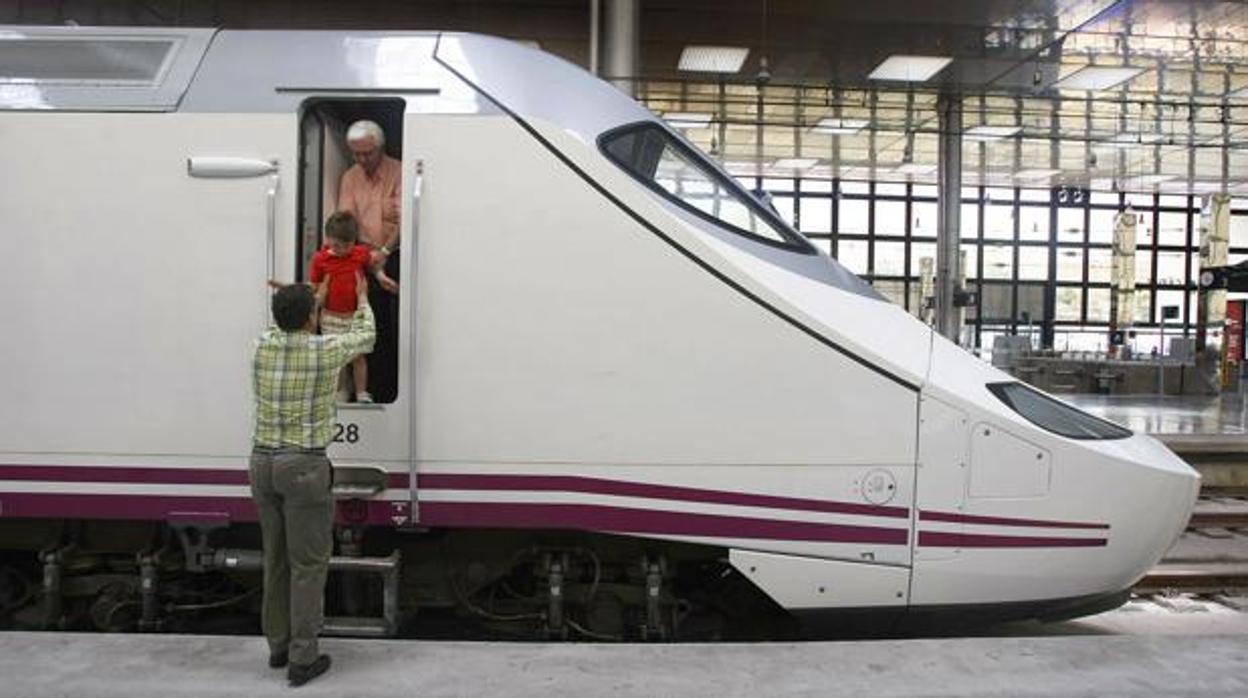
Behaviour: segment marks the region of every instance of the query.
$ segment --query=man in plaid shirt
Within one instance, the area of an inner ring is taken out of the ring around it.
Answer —
[[[250,470],[251,492],[259,510],[264,554],[264,586],[262,624],[270,649],[269,665],[274,668],[289,666],[287,674],[291,686],[300,686],[323,673],[330,667],[330,656],[318,653],[317,635],[322,624],[324,587],[332,548],[333,501],[331,464],[325,450],[331,438],[336,409],[335,390],[338,372],[356,356],[371,352],[375,336],[374,320],[367,298],[367,284],[361,276],[355,285],[359,302],[348,333],[317,336],[317,300],[310,286],[299,284],[282,287],[272,297],[272,312],[277,325],[266,330],[257,341],[253,364],[253,387],[255,398],[255,424]]]

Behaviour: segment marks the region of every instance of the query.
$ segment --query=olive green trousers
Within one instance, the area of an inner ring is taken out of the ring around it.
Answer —
[[[288,652],[291,664],[310,665],[319,655],[317,637],[323,622],[324,589],[333,542],[332,533],[334,507],[331,464],[323,451],[271,450],[256,448],[250,458],[250,479],[252,495],[258,508],[262,534],[264,566],[262,626],[272,653]]]

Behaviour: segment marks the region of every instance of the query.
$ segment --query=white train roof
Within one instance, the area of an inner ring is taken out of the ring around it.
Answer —
[[[518,116],[550,121],[589,141],[615,125],[652,118],[648,111],[617,90],[558,57],[506,39],[463,33],[364,31],[257,31],[243,30],[0,26],[0,109],[98,111],[294,112],[308,96],[370,96],[390,94],[409,98],[409,110],[457,113],[497,113],[490,97]],[[489,99],[469,88],[456,74],[484,92]]]
[[[538,51],[519,43],[488,36],[444,32],[435,52],[438,60],[514,113],[526,119],[536,119],[556,124],[587,142],[592,142],[603,132],[621,125],[655,118],[651,112],[608,83],[593,78],[581,68],[548,53]]]

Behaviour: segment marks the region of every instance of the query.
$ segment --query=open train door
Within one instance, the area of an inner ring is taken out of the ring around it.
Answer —
[[[397,296],[379,289],[370,289],[370,300],[377,323],[378,338],[368,359],[368,387],[372,402],[359,399],[359,387],[345,381],[338,403],[338,417],[329,451],[335,466],[335,492],[339,501],[338,520],[343,525],[409,526],[414,522],[408,479],[412,457],[411,420],[414,397],[413,365],[410,360],[410,342],[413,275],[405,258],[418,227],[414,222],[415,208],[409,201],[416,165],[407,155],[406,119],[408,95],[358,90],[345,93],[309,90],[302,102],[299,115],[299,159],[298,206],[294,279],[308,281],[312,257],[322,244],[322,230],[327,217],[343,207],[339,199],[344,174],[355,164],[345,136],[350,124],[363,119],[379,124],[385,136],[384,154],[400,163],[401,175],[397,196],[400,204],[399,241],[385,268],[401,289]]]

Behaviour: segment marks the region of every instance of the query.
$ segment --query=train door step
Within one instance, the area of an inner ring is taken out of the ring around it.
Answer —
[[[333,616],[324,618],[323,635],[369,637],[391,637],[397,633],[398,620],[399,571],[401,564],[401,553],[396,550],[386,557],[335,556],[330,558],[329,567],[331,572],[380,574],[383,580],[382,595],[382,617]]]
[[[379,638],[390,637],[394,636],[394,630],[385,620],[359,617],[325,617],[322,628],[322,635],[328,636],[351,637],[368,637]]]
[[[388,474],[384,469],[374,466],[335,466],[333,470],[333,494],[336,499],[370,499],[385,491],[387,486]]]

